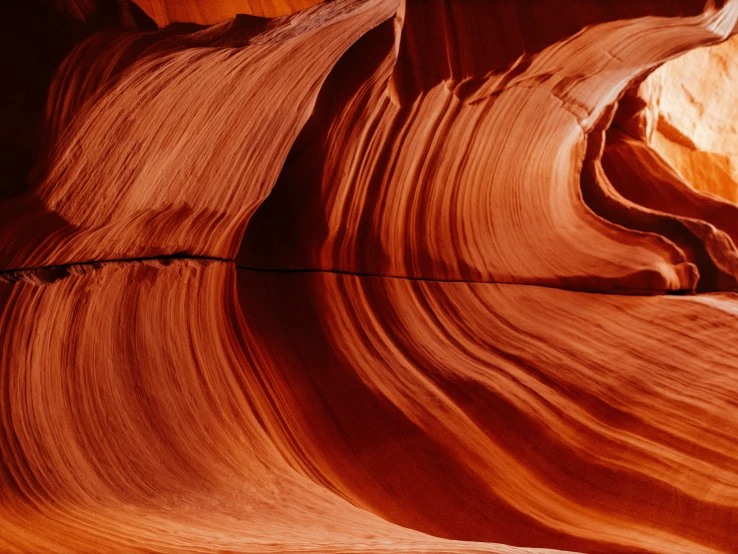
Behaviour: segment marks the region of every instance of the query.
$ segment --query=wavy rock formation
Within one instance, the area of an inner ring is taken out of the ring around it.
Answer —
[[[23,119],[16,113],[3,138],[12,154],[0,202],[0,552],[460,552],[735,553],[738,517],[738,347],[732,339],[738,322],[738,210],[732,166],[732,70],[738,2],[475,0],[104,1],[56,0],[46,5],[46,23],[18,42],[44,39],[66,57],[45,57],[37,72],[11,64],[11,73],[32,95],[13,94],[35,126],[14,140]]]
[[[375,42],[384,41],[386,56],[374,62],[375,70],[357,82],[338,68],[324,88],[317,113],[305,129],[272,194],[255,217],[244,239],[241,259],[246,266],[305,267],[439,279],[536,284],[582,290],[650,292],[696,289],[700,266],[683,245],[630,221],[608,217],[600,206],[587,207],[578,191],[581,173],[589,173],[589,159],[597,166],[601,137],[613,105],[632,82],[677,53],[715,41],[732,32],[735,16],[733,5],[694,16],[678,18],[655,17],[607,21],[613,14],[595,13],[580,31],[528,55],[526,27],[516,32],[521,43],[502,67],[482,68],[488,72],[449,68],[449,77],[401,54],[422,49],[433,28],[390,39],[388,28],[357,44],[354,56],[381,51]],[[413,30],[429,20],[428,11],[449,9],[450,3],[409,3],[404,25]],[[466,16],[480,25],[499,16],[497,5],[478,9]],[[606,177],[594,176],[596,194],[607,194]],[[439,76],[430,82],[416,74],[427,72]],[[277,215],[287,212],[290,219],[285,225]],[[356,65],[361,62],[348,58],[346,64]],[[661,8],[672,15],[678,9]]]
[[[269,403],[276,401],[259,377],[259,367],[253,358],[258,348],[238,307],[234,289],[235,275],[232,264],[182,260],[171,263],[114,263],[72,270],[69,276],[47,286],[28,281],[1,286],[3,347],[2,504],[0,519],[0,546],[4,552],[111,552],[115,551],[202,552],[372,551],[393,552],[443,551],[518,552],[513,548],[445,542],[392,524],[352,505],[293,467],[283,445],[272,434]],[[24,356],[16,348],[24,343]]]

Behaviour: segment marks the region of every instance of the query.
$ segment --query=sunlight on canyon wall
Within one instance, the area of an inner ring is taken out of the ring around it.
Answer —
[[[718,45],[696,49],[666,64],[650,75],[641,87],[640,94],[648,104],[649,116],[652,120],[648,139],[649,145],[665,158],[690,184],[699,190],[709,191],[732,201],[738,201],[738,40],[734,38]]]

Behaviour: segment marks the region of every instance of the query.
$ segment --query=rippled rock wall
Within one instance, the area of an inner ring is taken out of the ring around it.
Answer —
[[[5,179],[0,194],[0,548],[7,552],[461,552],[733,553],[738,525],[738,281],[738,186],[734,174],[734,52],[738,2],[438,0],[140,0],[53,0],[36,9],[8,11],[17,26],[6,31]]]

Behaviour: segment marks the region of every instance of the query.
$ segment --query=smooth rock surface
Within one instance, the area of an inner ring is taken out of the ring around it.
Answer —
[[[732,71],[738,1],[544,0],[127,1],[53,0],[38,11],[15,9],[19,27],[6,32],[7,85],[2,134],[8,179],[0,183],[0,551],[17,553],[416,552],[717,554],[735,552],[738,523],[738,255],[738,208],[731,162],[734,146]]]

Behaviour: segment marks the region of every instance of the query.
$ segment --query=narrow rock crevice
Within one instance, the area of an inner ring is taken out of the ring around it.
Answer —
[[[19,268],[0,271],[0,283],[26,282],[38,285],[48,285],[66,277],[86,274],[110,265],[131,264],[143,264],[158,267],[165,267],[179,261],[192,261],[207,265],[211,263],[235,263],[233,259],[183,254],[171,254],[158,256],[84,261],[65,264],[28,268]],[[316,268],[271,268],[236,265],[236,270],[263,273],[300,274],[329,274],[370,278],[379,278],[405,281],[499,285],[505,285],[563,290],[593,294],[603,294],[631,296],[652,296],[663,291],[642,291],[640,295],[630,291],[624,292],[603,291],[573,288],[537,283],[529,283],[497,280],[493,281],[487,280],[418,277],[410,276]],[[669,291],[668,294],[687,294],[687,291]]]
[[[412,281],[436,283],[458,283],[515,286],[551,289],[589,294],[605,294],[615,296],[651,296],[664,294],[681,296],[693,294],[689,291],[684,290],[670,291],[655,290],[651,291],[647,290],[635,292],[629,289],[621,291],[614,291],[610,289],[601,290],[551,285],[543,283],[532,283],[498,280],[487,280],[440,278],[434,278],[418,276],[397,275],[318,268],[266,268],[237,265],[236,270],[264,273],[299,274],[329,274],[370,278],[380,278],[407,281]]]
[[[0,282],[14,282],[21,281],[41,285],[50,284],[69,276],[85,274],[109,265],[116,264],[138,263],[156,266],[167,266],[176,261],[189,260],[202,263],[206,265],[210,263],[233,263],[233,260],[208,256],[199,256],[184,254],[174,254],[158,256],[119,259],[95,260],[31,268],[20,268],[0,271]]]

